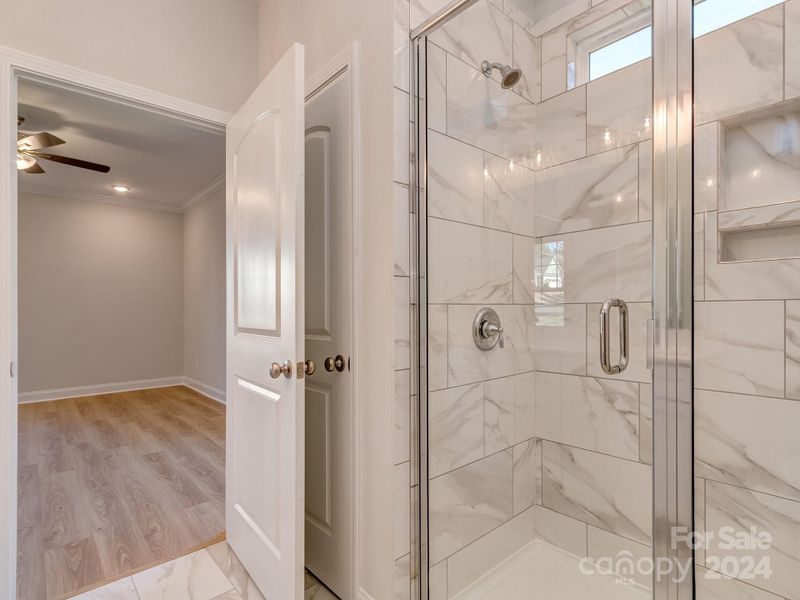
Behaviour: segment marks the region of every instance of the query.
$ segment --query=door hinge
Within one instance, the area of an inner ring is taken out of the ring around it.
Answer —
[[[646,357],[646,368],[653,371],[654,365],[654,320],[650,318],[647,322]]]

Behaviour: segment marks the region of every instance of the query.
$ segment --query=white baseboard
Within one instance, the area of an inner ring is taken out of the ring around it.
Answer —
[[[94,385],[19,393],[18,398],[19,403],[31,403],[102,394],[179,385],[184,384],[185,377],[181,376],[170,377]]]
[[[220,403],[225,404],[226,402],[226,392],[213,387],[191,378],[184,376],[182,384],[192,389],[197,392],[206,396]]]
[[[184,376],[169,377],[95,385],[66,388],[20,393],[18,399],[19,404],[41,402],[102,394],[181,385],[188,387],[220,403],[225,404],[225,392],[194,379]]]

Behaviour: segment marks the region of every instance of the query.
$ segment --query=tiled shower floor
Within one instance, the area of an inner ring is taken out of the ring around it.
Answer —
[[[583,575],[580,570],[580,559],[544,542],[537,541],[530,544],[496,567],[471,586],[456,596],[452,600],[651,600],[652,593],[642,587],[618,584],[615,575]]]

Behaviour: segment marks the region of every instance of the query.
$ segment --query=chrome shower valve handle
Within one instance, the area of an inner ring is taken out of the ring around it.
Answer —
[[[501,349],[505,347],[505,341],[504,330],[496,311],[490,308],[482,308],[476,315],[473,321],[473,339],[477,347],[484,351],[493,350],[498,344]]]

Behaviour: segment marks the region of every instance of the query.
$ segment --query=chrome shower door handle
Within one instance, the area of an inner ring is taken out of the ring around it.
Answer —
[[[603,305],[600,312],[600,361],[602,369],[606,374],[615,375],[622,373],[627,368],[629,361],[629,313],[627,305],[624,301],[618,298],[614,298],[606,301]],[[620,356],[617,364],[612,366],[610,360],[611,349],[610,328],[610,315],[611,309],[616,307],[619,311],[620,327],[619,332],[620,338]]]

